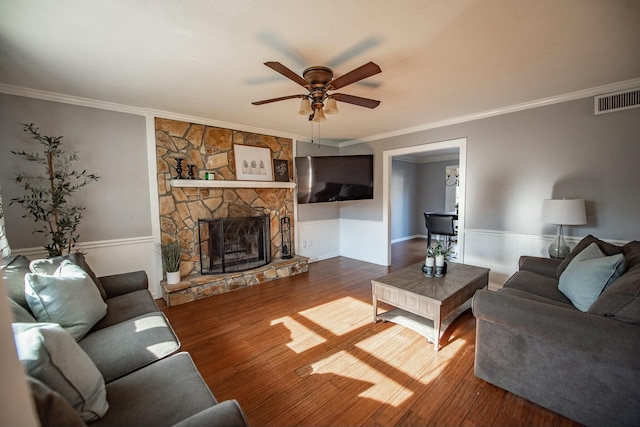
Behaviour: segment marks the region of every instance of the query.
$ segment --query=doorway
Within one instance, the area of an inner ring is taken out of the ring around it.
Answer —
[[[383,227],[386,231],[387,249],[387,265],[390,265],[391,259],[391,219],[392,215],[391,202],[392,160],[395,157],[419,154],[422,156],[435,156],[449,154],[457,152],[459,156],[459,164],[458,189],[459,205],[458,210],[459,214],[458,225],[458,262],[464,262],[464,228],[465,206],[465,183],[466,161],[466,150],[467,138],[458,138],[460,139],[449,140],[390,150],[383,151]]]

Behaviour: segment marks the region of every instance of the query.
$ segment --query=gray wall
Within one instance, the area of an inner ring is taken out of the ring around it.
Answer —
[[[540,223],[540,211],[543,198],[583,198],[587,200],[588,225],[567,227],[567,235],[582,236],[591,233],[603,238],[626,240],[640,238],[640,222],[636,219],[640,208],[637,186],[640,181],[640,168],[637,160],[640,156],[640,108],[597,116],[593,116],[593,97],[582,99],[405,135],[342,148],[341,154],[370,150],[375,153],[375,184],[379,190],[382,183],[382,152],[386,150],[467,137],[466,204],[466,228],[532,234],[555,234],[555,226]],[[349,212],[351,218],[382,220],[382,201],[381,192],[376,191],[376,199],[365,205],[352,205]]]
[[[9,242],[13,249],[40,247],[45,243],[44,235],[32,234],[33,221],[21,218],[23,211],[19,204],[9,205],[10,199],[22,195],[22,189],[14,182],[15,174],[27,167],[27,163],[14,156],[11,151],[40,151],[40,144],[28,138],[20,123],[34,123],[45,136],[63,136],[62,147],[66,152],[79,151],[80,160],[74,169],[84,169],[100,175],[101,179],[76,193],[73,201],[86,207],[79,231],[81,242],[97,241],[147,236],[151,235],[151,223],[145,118],[141,116],[9,95],[0,94],[0,182],[5,203],[5,217]]]
[[[419,198],[419,164],[405,161],[393,160],[392,165],[391,192],[390,196],[391,210],[391,240],[402,238],[417,234],[415,217],[418,210]]]

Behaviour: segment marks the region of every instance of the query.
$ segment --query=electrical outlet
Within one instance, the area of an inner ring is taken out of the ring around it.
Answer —
[[[309,243],[309,247],[312,247],[312,241],[310,238]]]
[[[303,248],[306,248],[307,246],[307,240],[303,240],[302,244]]]

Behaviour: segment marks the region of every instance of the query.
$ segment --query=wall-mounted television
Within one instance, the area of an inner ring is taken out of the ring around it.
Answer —
[[[298,204],[354,200],[373,199],[373,155],[349,155],[346,156],[295,157],[296,176],[298,195]]]

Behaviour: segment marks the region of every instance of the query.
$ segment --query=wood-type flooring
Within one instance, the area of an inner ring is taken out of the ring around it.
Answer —
[[[309,272],[173,307],[166,307],[160,299],[157,303],[169,319],[182,344],[182,350],[189,352],[203,377],[218,400],[237,399],[244,410],[251,426],[574,426],[579,424],[474,377],[473,369],[475,344],[475,320],[469,310],[460,316],[446,332],[439,352],[416,332],[392,323],[373,323],[370,280],[423,259],[426,239],[414,239],[392,245],[392,267],[385,267],[342,257],[324,260],[310,264]]]

